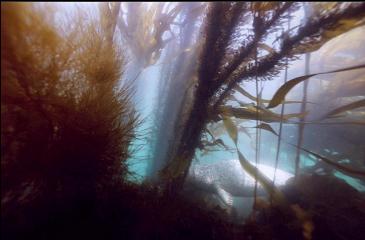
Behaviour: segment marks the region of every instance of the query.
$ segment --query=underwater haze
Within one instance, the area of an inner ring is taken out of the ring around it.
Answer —
[[[63,223],[71,226],[57,238],[69,236],[114,239],[358,239],[363,237],[365,224],[365,18],[365,2],[113,2],[91,3],[1,3],[1,76],[2,120],[1,189],[2,219],[2,236],[7,239],[44,236],[49,239],[57,235]]]

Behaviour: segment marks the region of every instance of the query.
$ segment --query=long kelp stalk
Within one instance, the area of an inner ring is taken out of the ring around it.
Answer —
[[[261,135],[261,130],[260,128],[256,128],[255,155],[255,161],[256,167],[258,166],[259,162],[260,155]],[[258,184],[257,179],[257,175],[258,173],[256,168],[255,175],[254,195],[253,210],[255,214],[256,209],[257,201],[257,186]],[[260,106],[260,101],[261,97],[259,95],[259,82],[257,77],[256,75],[255,81],[256,101],[256,106]],[[258,107],[256,110],[256,126],[259,126],[260,122],[259,109]],[[257,65],[257,50],[255,53],[255,65]],[[254,217],[256,215],[254,214],[253,214]]]
[[[273,180],[273,183],[271,184],[275,185],[276,176],[276,172],[278,167],[279,161],[280,151],[281,145],[282,129],[283,123],[284,122],[280,121],[279,126],[278,138],[277,142],[277,146],[276,151],[274,168],[275,168]],[[288,75],[288,60],[286,60],[286,64],[284,74],[284,83],[288,82],[287,81]],[[283,117],[285,110],[285,104],[284,102],[281,106],[280,114],[281,118]],[[288,19],[287,28],[289,31],[291,24],[290,18]],[[272,194],[270,194],[270,202],[272,205]]]
[[[297,144],[298,148],[296,149],[295,166],[295,176],[298,176],[300,164],[300,148],[302,147],[303,141],[304,135],[303,137],[305,125],[304,120],[305,122],[305,116],[304,116],[300,118],[300,123],[298,126],[298,137]],[[301,107],[300,112],[302,113],[306,112],[306,109],[307,95],[309,80],[305,80],[303,86],[303,91]],[[310,71],[309,67],[310,65],[310,53],[306,53],[305,56],[305,75],[308,75]],[[310,7],[307,3],[304,6],[305,18],[306,22],[310,14]]]

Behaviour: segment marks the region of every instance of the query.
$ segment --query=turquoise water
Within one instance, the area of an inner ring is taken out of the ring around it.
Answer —
[[[145,178],[147,173],[146,172],[152,158],[153,147],[152,142],[153,142],[154,132],[151,132],[153,125],[154,110],[157,100],[156,92],[157,93],[159,67],[152,66],[142,70],[137,79],[139,86],[144,86],[137,88],[136,97],[134,100],[138,112],[142,121],[136,130],[137,138],[133,142],[131,148],[133,153],[132,158],[128,160],[129,170],[132,174],[129,179],[135,182],[142,182]]]
[[[134,142],[134,145],[144,145],[129,161],[130,167],[130,171],[135,174],[131,180],[135,182],[142,182],[145,178],[147,173],[146,172],[152,158],[152,146],[148,145],[152,142],[148,139],[141,139]],[[220,138],[231,151],[228,151],[224,149],[215,148],[214,151],[207,152],[197,149],[193,163],[198,164],[206,164],[238,158],[233,141],[230,138],[227,134],[223,134]],[[275,166],[275,162],[277,138],[272,136],[272,134],[261,130],[261,138],[267,141],[262,141],[260,145],[259,162],[271,166]],[[282,143],[281,151],[279,155],[278,168],[288,172],[294,174],[295,170],[295,164],[294,159],[295,149]],[[251,138],[244,134],[239,134],[239,149],[249,161],[254,162],[255,160],[255,138],[254,136],[255,130],[251,129],[252,136]],[[354,188],[361,192],[365,192],[365,185],[359,180],[350,176],[348,176],[338,171],[334,171],[334,176],[343,180]],[[314,166],[317,160],[311,155],[302,155],[300,157],[300,169],[303,169]],[[149,127],[154,123],[151,121],[145,121],[140,127],[141,130]],[[241,204],[239,199],[235,199],[239,206]],[[153,99],[153,94],[149,96]],[[144,113],[148,114],[150,112],[147,111]]]

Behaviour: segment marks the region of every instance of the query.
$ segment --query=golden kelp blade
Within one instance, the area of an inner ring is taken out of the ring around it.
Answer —
[[[275,131],[269,124],[265,123],[262,123],[257,126],[255,127],[258,128],[259,128],[269,131],[275,135],[279,136],[278,135]]]
[[[268,122],[285,122],[289,120],[287,119],[294,118],[300,118],[306,115],[307,113],[308,112],[301,113],[287,114],[282,116],[271,111],[265,108],[258,107],[249,105],[246,105],[246,107],[238,108],[236,108],[228,106],[223,106],[219,108],[220,114],[221,114],[226,117],[230,117],[234,116],[235,118],[244,119],[256,120],[258,117],[261,121]]]
[[[331,117],[335,115],[337,115],[343,112],[358,108],[363,107],[365,107],[365,99],[364,99],[362,100],[361,100],[345,105],[335,109],[328,113],[323,117],[323,119]]]
[[[253,96],[249,93],[246,91],[241,87],[237,85],[235,88],[235,90],[236,90],[251,100],[257,102],[257,98]],[[286,104],[298,103],[302,103],[302,101],[291,101],[290,100],[283,102]],[[259,102],[265,103],[269,103],[271,101],[269,100],[263,99],[259,99]],[[242,105],[237,99],[233,99],[236,101],[240,103],[240,105]],[[310,102],[306,101],[308,102],[305,103],[316,104],[312,102]]]
[[[272,182],[247,160],[237,148],[237,151],[240,163],[243,169],[247,172],[255,179],[261,184],[268,193],[272,193],[273,195],[274,202],[281,205],[286,203],[286,200],[284,194],[272,184]]]
[[[229,135],[237,146],[238,133],[237,135],[237,128],[231,119],[227,117],[223,117],[223,121],[224,125],[227,130],[227,131],[229,134]]]
[[[322,74],[326,74],[340,72],[358,69],[363,68],[365,68],[365,63],[361,65],[355,66],[336,70],[325,72],[313,74],[306,75],[295,78],[287,82],[280,87],[276,92],[270,102],[267,108],[272,108],[277,106],[283,102],[287,94],[293,87],[302,82],[310,78],[310,77]]]

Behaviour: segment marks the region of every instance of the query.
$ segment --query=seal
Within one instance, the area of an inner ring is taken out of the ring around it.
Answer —
[[[238,159],[232,159],[228,160],[222,161],[216,163],[206,164],[193,164],[190,168],[186,180],[185,185],[207,193],[216,194],[223,203],[229,207],[233,207],[233,197],[253,197],[255,182],[254,178],[244,171]],[[285,184],[288,179],[294,176],[294,175],[283,170],[277,169],[275,176],[275,186],[279,187]],[[275,168],[264,164],[258,164],[257,167],[266,177],[272,181],[274,178]],[[266,192],[261,185],[257,182],[257,196],[265,196]]]

